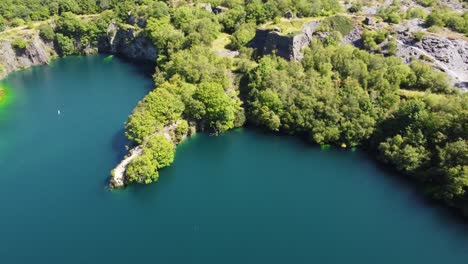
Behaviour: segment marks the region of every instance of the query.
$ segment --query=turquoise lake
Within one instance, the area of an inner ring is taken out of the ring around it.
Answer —
[[[468,227],[440,208],[428,203],[411,187],[380,167],[363,153],[334,149],[324,150],[289,137],[266,134],[253,130],[239,129],[217,137],[199,134],[183,143],[178,149],[173,166],[161,171],[159,182],[146,186],[133,186],[121,191],[110,191],[106,188],[109,172],[125,154],[124,122],[136,104],[152,87],[152,81],[137,68],[116,58],[108,59],[104,56],[62,58],[47,66],[41,66],[14,73],[0,83],[9,87],[9,102],[0,106],[0,264],[126,263],[200,263],[207,264],[270,263],[330,263],[389,264],[414,263],[434,264],[466,263],[468,259]]]

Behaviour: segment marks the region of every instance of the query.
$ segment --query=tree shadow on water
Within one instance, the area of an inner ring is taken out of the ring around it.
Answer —
[[[416,180],[405,176],[392,167],[379,161],[369,152],[361,152],[362,156],[371,160],[373,165],[377,171],[386,172],[379,176],[384,177],[390,184],[394,185],[398,188],[403,189],[408,195],[408,199],[413,205],[419,209],[433,211],[428,215],[434,218],[434,221],[439,225],[456,229],[457,234],[461,236],[465,239],[468,239],[468,215],[464,215],[461,209],[454,207],[450,207],[440,200],[437,200],[430,195],[425,189],[423,185],[419,184]]]
[[[128,153],[128,151],[131,148],[130,143],[126,137],[125,136],[125,129],[121,128],[112,136],[111,143],[112,152],[114,153],[113,161],[112,166],[109,170],[109,175],[103,179],[103,180],[102,184],[105,186],[109,186],[110,177],[110,173],[122,160]],[[127,147],[127,146],[129,146],[128,150]]]
[[[115,154],[115,160],[116,165],[119,163],[128,152],[127,146],[131,147],[130,143],[126,137],[125,136],[125,130],[126,129],[122,128],[116,132],[112,138],[112,149]]]

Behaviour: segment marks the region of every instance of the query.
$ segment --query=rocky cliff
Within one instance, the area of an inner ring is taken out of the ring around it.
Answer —
[[[275,53],[275,54],[288,60],[299,60],[303,58],[301,51],[303,48],[310,44],[313,35],[319,23],[314,21],[306,24],[300,33],[293,35],[284,35],[277,29],[257,29],[256,34],[249,46],[255,48],[259,56],[261,56]]]
[[[423,37],[421,41],[416,41],[411,38],[410,34],[403,32],[397,35],[398,52],[397,56],[404,60],[405,62],[409,62],[412,57],[423,58],[434,67],[446,73],[453,81],[454,85],[464,90],[468,90],[468,41],[464,39],[456,39],[430,34]]]
[[[138,31],[133,27],[130,26],[126,27],[122,27],[115,23],[111,23],[107,28],[106,35],[99,43],[99,52],[102,52],[116,54],[130,59],[141,60],[145,60],[155,62],[157,55],[157,49],[148,38],[144,35],[142,31]]]
[[[45,42],[38,36],[37,32],[31,31],[19,37],[26,40],[28,44],[25,49],[14,49],[11,44],[12,41],[7,39],[0,40],[0,79],[4,78],[5,76],[14,71],[30,67],[36,65],[47,64],[51,59],[55,57],[56,53],[53,46],[53,43],[49,43]]]
[[[468,90],[468,40],[465,38],[456,38],[435,34],[426,34],[421,41],[415,41],[413,35],[414,31],[423,29],[419,19],[409,20],[405,25],[396,25],[394,30],[398,48],[397,56],[402,59],[405,63],[409,63],[413,58],[422,59],[438,70],[445,72],[454,85],[464,91]],[[309,45],[313,37],[323,38],[327,33],[315,32],[320,22],[308,22],[301,32],[294,35],[282,35],[279,29],[257,29],[256,34],[249,46],[256,49],[257,55],[261,56],[271,54],[275,54],[288,60],[300,60],[304,57],[300,50]],[[362,35],[363,29],[363,25],[357,25],[349,34],[343,37],[343,44],[350,44],[363,49]],[[368,22],[366,28],[375,29],[380,29],[388,24],[385,23],[370,23]],[[388,39],[380,44],[384,55]],[[369,21],[375,21],[372,17]]]
[[[57,56],[57,52],[53,42],[45,42],[40,38],[37,30],[29,30],[23,30],[11,36],[0,39],[0,79],[4,78],[5,76],[14,71],[37,65],[45,64]],[[119,55],[134,60],[138,60],[156,62],[157,49],[145,35],[131,27],[125,28],[120,27],[115,23],[111,23],[109,26],[105,35],[101,37],[97,47],[86,46],[82,53],[87,54],[95,52],[109,53]],[[16,49],[12,47],[12,40],[19,37],[25,39],[27,43],[26,49]]]

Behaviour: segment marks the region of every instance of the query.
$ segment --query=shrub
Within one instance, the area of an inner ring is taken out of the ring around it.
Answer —
[[[434,26],[436,25],[430,27],[426,30],[429,32],[434,33],[438,33],[442,31],[442,28],[438,26]]]
[[[396,7],[393,6],[385,8],[380,8],[378,11],[378,15],[386,22],[397,24],[399,23],[401,16],[400,18],[399,9]]]
[[[1,31],[5,30],[6,26],[6,21],[0,14],[0,31]]]
[[[242,25],[235,31],[231,37],[231,39],[230,48],[235,49],[239,49],[248,43],[255,37],[256,25],[253,23],[247,23]]]
[[[426,19],[426,25],[430,27],[432,26],[447,27],[453,30],[461,33],[468,34],[468,12],[466,12],[462,15],[456,12],[454,12],[449,9],[436,9],[429,14]]]
[[[17,50],[24,50],[27,46],[27,41],[21,38],[17,38],[13,40],[11,44],[12,47]]]
[[[421,41],[424,37],[427,34],[423,31],[420,30],[418,31],[413,32],[413,39],[417,41]]]
[[[408,10],[406,14],[406,18],[408,19],[412,19],[416,18],[423,19],[427,16],[425,9],[418,7],[413,7],[409,9]]]
[[[417,3],[425,7],[429,7],[434,6],[436,5],[438,1],[436,0],[416,0]]]
[[[334,32],[330,32],[330,34],[323,40],[324,46],[335,46],[339,44],[342,40],[342,36],[341,33],[337,31],[332,31]]]
[[[188,124],[186,120],[180,120],[178,125],[174,132],[174,137],[173,141],[177,144],[177,143],[181,142],[185,135],[187,135],[189,128]]]
[[[353,13],[357,13],[361,11],[362,9],[362,2],[354,2],[348,9],[349,12]]]
[[[59,33],[60,34],[56,34],[56,41],[60,55],[63,56],[71,55],[75,53],[75,49],[73,40],[70,38]]]
[[[26,23],[25,22],[23,19],[19,18],[16,18],[11,21],[11,26],[15,27],[22,26]]]
[[[331,32],[336,31],[340,32],[343,36],[347,35],[351,32],[354,27],[352,20],[344,16],[332,16],[334,17],[329,17],[323,20],[323,21],[320,25],[318,31],[327,32]]]
[[[49,25],[41,25],[39,28],[40,33],[39,34],[42,39],[46,41],[53,41],[55,38],[55,34],[51,26]]]
[[[388,52],[388,55],[393,56],[395,56],[397,53],[398,49],[395,37],[392,37],[389,42],[388,42],[386,47]]]

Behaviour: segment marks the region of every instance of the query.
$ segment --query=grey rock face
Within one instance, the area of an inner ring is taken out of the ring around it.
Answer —
[[[452,80],[454,85],[464,90],[468,89],[468,41],[461,39],[451,39],[447,37],[432,35],[428,35],[418,42],[414,42],[409,34],[398,34],[397,42],[399,50],[397,55],[406,62],[410,61],[411,57],[419,57],[422,55],[431,59],[432,66],[446,73]]]
[[[362,35],[363,30],[359,27],[354,27],[353,29],[348,35],[344,36],[342,42],[345,44],[349,44],[359,48],[363,48]]]
[[[115,23],[111,23],[107,29],[107,34],[106,38],[101,41],[99,45],[99,52],[106,52],[114,54],[118,54],[130,59],[142,60],[155,61],[157,56],[157,50],[156,48],[147,37],[137,33],[133,28],[122,29]]]
[[[208,4],[205,4],[203,8],[208,12],[211,13],[213,13],[213,11],[212,7],[210,3],[206,3]]]
[[[312,40],[312,38],[320,22],[313,21],[315,22],[310,22],[305,26],[300,34],[294,36],[293,40],[292,53],[293,51],[292,57],[297,60],[301,60],[304,56],[301,52],[302,49],[310,44]]]
[[[106,36],[102,36],[97,47],[89,44],[81,48],[82,53],[87,54],[92,54],[98,52],[103,52],[121,55],[129,59],[155,62],[157,55],[157,49],[147,37],[137,32],[132,28],[124,29],[120,28],[116,23],[111,23],[108,28]],[[5,76],[14,71],[37,65],[45,64],[58,55],[52,42],[45,42],[38,36],[38,32],[34,31],[30,31],[21,36],[26,39],[28,43],[27,47],[23,50],[15,50],[11,45],[11,40],[0,40],[0,79],[4,78]]]
[[[376,24],[376,20],[374,18],[370,17],[366,17],[364,20],[364,24],[368,25],[369,26],[375,26]]]
[[[303,57],[301,50],[311,43],[312,38],[319,23],[314,21],[309,23],[303,28],[302,32],[293,36],[285,36],[273,29],[257,29],[256,35],[250,45],[250,47],[257,49],[257,53],[261,56],[275,53],[275,54],[288,60],[301,60]]]
[[[45,43],[36,33],[31,36],[24,37],[27,39],[28,43],[27,47],[23,50],[16,50],[11,46],[11,42],[6,40],[0,42],[0,79],[4,77],[11,72],[21,69],[31,67],[31,66],[44,64],[49,62],[52,56],[50,55],[55,55],[55,51],[53,49],[53,43]]]

